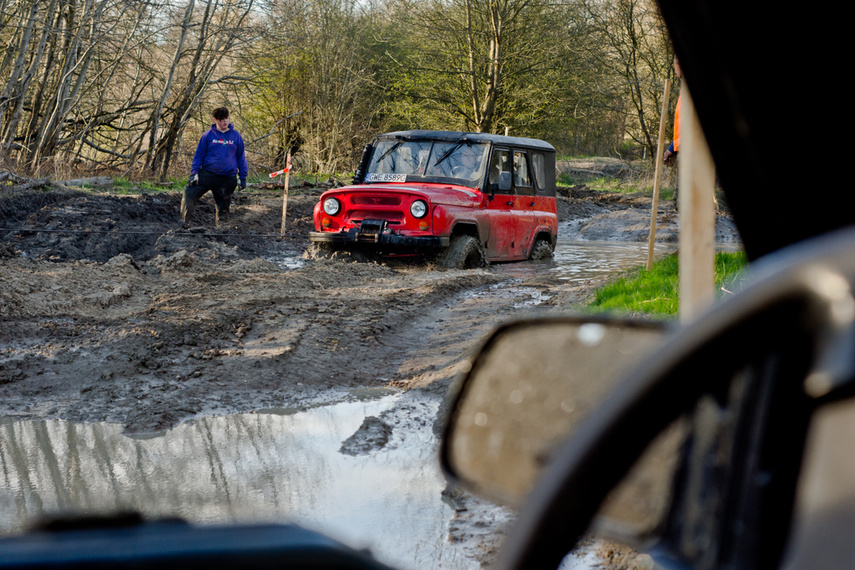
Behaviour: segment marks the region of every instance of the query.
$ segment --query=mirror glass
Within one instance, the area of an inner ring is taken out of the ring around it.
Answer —
[[[502,172],[499,177],[498,187],[499,191],[505,192],[510,191],[511,187],[511,172]]]
[[[666,515],[672,499],[671,489],[680,457],[680,453],[688,428],[687,420],[681,419],[673,423],[656,437],[619,484],[611,491],[600,509],[594,522],[595,534],[635,546],[652,534]]]
[[[845,400],[824,405],[815,412],[811,420],[802,469],[796,497],[796,513],[793,538],[784,568],[790,570],[805,568],[843,568],[851,566],[855,551],[852,537],[855,532],[855,459],[852,449],[855,438],[855,398]]]
[[[456,477],[477,493],[510,506],[519,506],[527,495],[555,449],[591,411],[601,404],[625,371],[659,346],[663,336],[663,326],[658,323],[619,321],[609,322],[586,322],[570,319],[513,324],[505,327],[495,333],[476,360],[466,380],[452,418],[447,442],[445,461]]]

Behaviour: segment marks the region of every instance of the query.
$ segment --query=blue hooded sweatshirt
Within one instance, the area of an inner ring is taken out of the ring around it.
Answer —
[[[248,167],[245,155],[243,139],[230,122],[227,132],[221,132],[217,129],[216,124],[212,124],[211,129],[201,137],[194,156],[191,169],[191,175],[198,173],[203,169],[215,175],[238,175],[242,186],[245,182],[248,171]]]

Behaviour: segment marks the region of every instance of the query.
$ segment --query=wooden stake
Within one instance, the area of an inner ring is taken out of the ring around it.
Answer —
[[[665,127],[666,123],[671,84],[670,79],[666,79],[664,89],[663,102],[660,120],[659,133],[656,157],[655,162],[655,174],[653,192],[652,213],[648,247],[648,254],[646,268],[648,271],[652,268],[653,260],[655,236],[658,213],[658,205],[663,162]]]
[[[714,267],[715,221],[714,196],[715,168],[686,85],[682,90],[679,162],[679,218],[680,234],[679,245],[680,287],[680,319],[684,324],[695,318],[714,301]]]
[[[283,205],[280,232],[281,237],[285,235],[286,227],[287,205],[289,186],[289,181],[291,165],[291,156],[289,151],[286,157],[286,166],[284,178],[284,182]]]

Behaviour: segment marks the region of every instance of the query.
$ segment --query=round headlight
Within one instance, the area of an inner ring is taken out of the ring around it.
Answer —
[[[422,200],[416,200],[411,204],[410,211],[412,215],[416,218],[423,218],[427,214],[428,208],[427,203]]]
[[[340,202],[335,198],[327,198],[323,203],[323,208],[324,212],[328,215],[333,216],[339,213],[341,206]]]

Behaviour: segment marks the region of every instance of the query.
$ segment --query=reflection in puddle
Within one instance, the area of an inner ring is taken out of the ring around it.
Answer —
[[[605,277],[634,266],[645,265],[647,258],[647,243],[629,242],[559,241],[552,260],[537,261],[533,262],[529,261],[493,265],[493,270],[499,273],[521,278],[528,277],[548,271],[556,274],[560,279],[570,281],[584,281],[599,277]],[[656,259],[677,250],[677,244],[658,244],[654,245],[654,255]]]
[[[396,395],[372,401],[349,402],[288,415],[252,414],[207,418],[179,426],[160,437],[136,440],[122,435],[120,424],[79,424],[60,421],[0,421],[0,533],[18,532],[40,514],[72,509],[93,512],[134,509],[150,517],[173,515],[198,523],[256,522],[265,521],[294,522],[320,531],[357,548],[369,548],[378,559],[401,568],[474,568],[478,566],[447,541],[448,525],[454,511],[440,500],[444,482],[437,463],[437,444],[429,425],[396,431],[386,448],[359,457],[339,454],[341,443],[358,429],[364,418],[390,409],[402,396]]]
[[[647,264],[648,242],[601,242],[583,241],[559,242],[555,251],[553,271],[563,280],[580,281],[596,277],[604,277],[632,267]],[[658,259],[667,254],[677,251],[677,244],[658,244],[654,244],[654,259]]]
[[[276,265],[279,269],[287,271],[288,270],[299,269],[305,265],[305,261],[301,255],[283,256],[269,256],[264,258]]]

